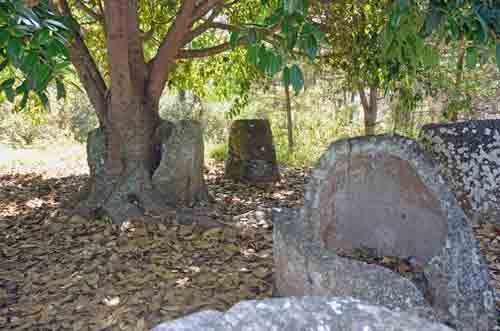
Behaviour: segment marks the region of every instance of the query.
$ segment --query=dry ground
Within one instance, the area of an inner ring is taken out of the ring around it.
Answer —
[[[272,225],[260,213],[279,206],[293,207],[301,205],[306,172],[301,169],[289,169],[284,172],[283,180],[274,187],[258,188],[235,184],[223,179],[221,164],[209,163],[206,174],[211,194],[215,197],[211,217],[228,225],[221,229],[204,230],[193,226],[175,226],[132,224],[119,228],[104,220],[88,222],[77,218],[69,218],[65,206],[70,198],[86,181],[84,162],[74,162],[69,168],[64,166],[65,153],[58,156],[62,161],[55,166],[47,163],[31,168],[27,161],[13,169],[4,163],[0,175],[0,330],[144,330],[162,321],[204,309],[224,310],[240,300],[269,297],[272,293]],[[500,228],[488,225],[474,227],[485,253],[496,288],[500,291]],[[70,150],[65,156],[76,160],[74,153]]]

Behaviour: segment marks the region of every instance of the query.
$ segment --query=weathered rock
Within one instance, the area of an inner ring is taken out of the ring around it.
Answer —
[[[375,136],[344,140],[334,143],[322,157],[307,186],[304,205],[300,212],[278,210],[273,216],[273,245],[275,264],[275,284],[278,295],[318,295],[351,296],[376,304],[412,312],[428,318],[437,317],[439,321],[455,327],[459,330],[489,330],[495,322],[495,307],[487,269],[468,220],[429,157],[421,151],[416,142],[399,136]],[[338,255],[358,248],[369,248],[381,256],[414,257],[424,267],[417,277],[404,277],[386,268]]]
[[[500,225],[500,120],[478,120],[447,124],[431,124],[423,127],[420,136],[420,141],[422,145],[438,162],[439,169],[451,187],[461,205],[472,220],[479,220],[492,222]]]
[[[208,198],[208,191],[203,177],[204,155],[204,150],[201,126],[198,122],[184,120],[178,122],[172,129],[167,123],[167,127],[161,125],[157,131],[156,136],[165,135],[161,139],[161,161],[152,178],[153,184],[157,190],[164,195],[168,203],[175,204],[181,203],[192,204]]]
[[[90,177],[101,176],[104,172],[104,168],[105,146],[105,135],[103,129],[99,127],[89,132],[87,142],[87,161],[89,167]]]
[[[171,135],[175,127],[174,123],[166,120],[162,120],[158,126],[155,131],[153,138],[152,144],[153,150],[153,162],[152,169],[155,170],[157,169],[161,161],[163,152],[162,145],[163,147],[163,141],[166,141]]]
[[[75,194],[66,207],[68,208],[72,208],[81,201],[86,199],[91,192],[100,192],[102,197],[106,195],[103,189],[106,185],[107,179],[105,171],[106,139],[104,131],[102,128],[98,127],[88,133],[86,149],[87,153],[87,161],[89,168],[90,179],[87,183],[85,188]]]
[[[376,331],[402,330],[409,331],[452,331],[446,326],[431,322],[403,312],[395,312],[383,307],[371,305],[352,298],[326,297],[304,297],[296,298],[269,299],[258,301],[246,301],[238,303],[225,313],[214,311],[204,311],[179,319],[156,326],[152,331],[260,331],[275,330],[298,331],[306,330],[317,331],[363,331],[367,330]]]
[[[225,164],[225,176],[236,181],[240,181],[250,183],[270,183],[279,180],[279,171],[277,163],[275,149],[273,143],[272,133],[269,121],[265,120],[238,120],[233,122],[230,132],[229,140],[228,155]]]

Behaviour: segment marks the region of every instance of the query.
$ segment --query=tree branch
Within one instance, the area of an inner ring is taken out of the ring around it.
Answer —
[[[75,0],[75,4],[87,14],[93,18],[97,21],[102,23],[103,25],[104,23],[104,17],[101,15],[97,13],[90,8],[85,5],[81,0]]]
[[[105,122],[107,108],[106,95],[108,89],[105,82],[80,33],[80,31],[75,31],[75,36],[70,48],[70,58],[79,75],[79,77],[96,112],[100,123],[102,126]],[[68,4],[66,0],[60,0],[60,11],[65,15],[72,18],[75,21]]]
[[[179,59],[197,58],[201,58],[221,53],[230,50],[232,46],[228,43],[224,43],[216,46],[199,49],[182,49],[178,52],[177,57]],[[246,44],[248,42],[240,42],[238,46]]]
[[[190,32],[185,39],[183,44],[185,45],[193,40],[198,36],[210,29],[210,24],[213,23],[213,22],[220,12],[221,7],[218,10],[214,10],[204,23],[203,23]]]
[[[211,10],[219,5],[223,4],[225,0],[206,0],[194,8],[194,10],[192,14],[190,23],[191,25],[193,24],[204,16]]]
[[[138,95],[144,95],[145,91],[145,86],[147,78],[147,68],[145,63],[143,45],[143,37],[140,31],[137,7],[137,0],[129,0],[130,3],[128,7],[128,33],[129,41],[128,45],[129,57],[129,64],[133,86],[137,89]]]
[[[226,42],[215,46],[199,49],[180,49],[176,57],[179,59],[194,58],[198,58],[205,57],[213,55],[224,52],[230,49],[231,47],[230,43]],[[216,28],[224,30],[233,31],[242,30],[235,26],[230,25],[223,23],[212,22],[206,26],[203,32],[211,28]],[[272,35],[279,30],[280,26],[277,24],[272,27],[268,28],[262,30]],[[238,39],[237,46],[241,46],[249,44],[247,36],[244,36]]]
[[[211,29],[216,29],[230,31],[237,31],[242,30],[236,26],[230,25],[228,24],[208,21],[200,25],[189,33],[186,37],[184,42],[183,44],[185,45],[189,43],[202,34]]]
[[[184,39],[192,24],[191,19],[193,11],[195,7],[196,0],[184,0],[177,14],[174,22],[161,44],[157,54],[149,64],[148,96],[154,100],[159,100],[167,80],[169,72],[172,70],[175,64],[175,59],[179,50],[183,45]]]

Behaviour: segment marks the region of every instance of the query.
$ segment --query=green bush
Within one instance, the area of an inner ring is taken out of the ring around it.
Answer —
[[[27,147],[33,145],[38,140],[42,139],[45,135],[44,131],[39,123],[35,123],[26,113],[10,112],[5,112],[0,121],[0,140],[5,144],[20,148],[21,147]]]
[[[217,144],[210,148],[208,153],[208,157],[215,160],[220,162],[225,161],[228,153],[228,149],[227,144]]]
[[[20,148],[36,145],[37,146],[59,142],[66,142],[71,143],[75,142],[84,143],[87,138],[88,132],[97,127],[98,123],[97,118],[89,101],[85,94],[75,88],[70,88],[66,99],[61,101],[57,101],[55,95],[55,91],[49,89],[49,95],[50,105],[49,109],[45,109],[38,104],[35,99],[29,100],[26,108],[19,112],[13,111],[14,106],[6,102],[0,105],[0,142]]]

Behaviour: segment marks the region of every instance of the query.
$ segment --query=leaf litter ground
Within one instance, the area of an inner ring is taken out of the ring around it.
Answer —
[[[301,205],[307,169],[288,169],[283,171],[283,179],[274,186],[256,187],[233,183],[224,179],[221,164],[210,163],[205,175],[215,202],[211,207],[212,215],[227,226],[207,230],[196,226],[132,223],[119,227],[103,220],[89,222],[76,217],[69,218],[69,211],[64,208],[70,197],[84,185],[86,177],[57,170],[54,177],[49,171],[42,175],[28,172],[0,174],[0,330],[146,330],[162,321],[179,317],[196,311],[208,309],[225,310],[241,300],[272,297],[272,226],[269,220],[270,209],[274,207],[297,207]],[[487,259],[495,286],[500,292],[500,228],[486,224],[474,228]]]

